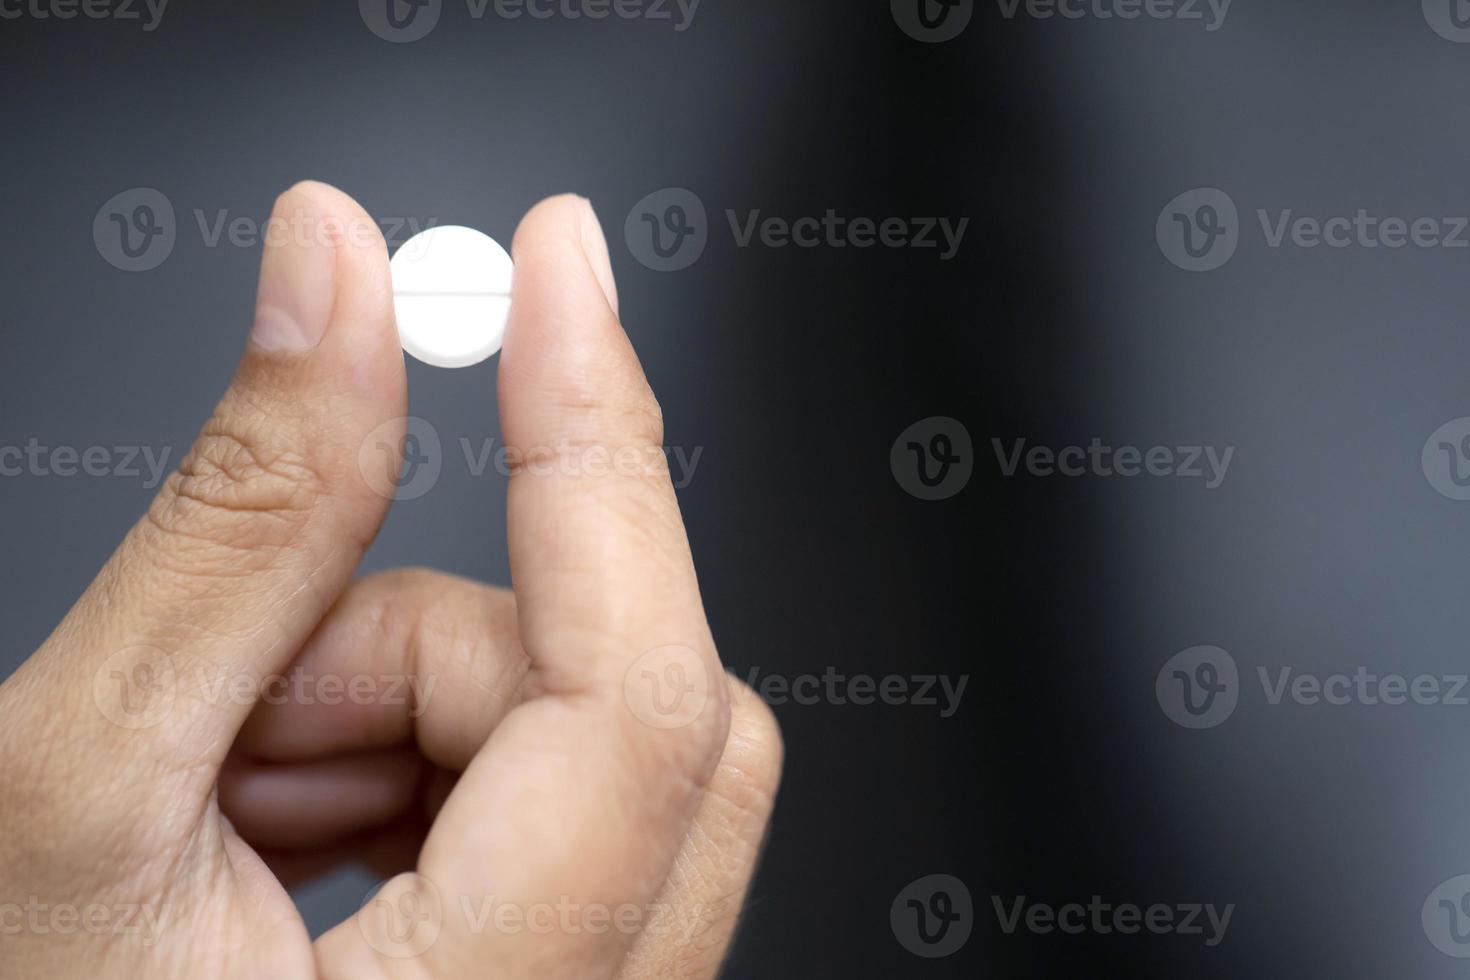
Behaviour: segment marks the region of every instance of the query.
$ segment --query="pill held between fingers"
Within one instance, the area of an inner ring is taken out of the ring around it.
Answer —
[[[510,305],[513,264],[509,254],[495,240],[476,230],[461,226],[437,226],[413,236],[399,248],[390,261],[396,316],[402,349],[419,360],[437,367],[458,368],[478,364],[497,353],[502,345]]]

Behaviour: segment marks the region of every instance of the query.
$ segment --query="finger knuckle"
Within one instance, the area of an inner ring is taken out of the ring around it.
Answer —
[[[397,611],[395,604],[405,595],[417,596],[442,592],[444,585],[444,575],[428,567],[406,566],[376,572],[362,579],[357,588],[357,593],[366,600],[371,602],[384,613]]]
[[[645,384],[640,384],[641,391],[631,397],[624,410],[630,432],[643,444],[653,446],[661,446],[665,436],[665,421],[661,406],[652,392]]]
[[[662,409],[647,382],[639,377],[611,385],[595,384],[569,384],[557,394],[554,405],[568,433],[568,441],[581,445],[619,448],[624,445],[637,447],[662,445],[665,431]]]
[[[201,432],[149,512],[150,522],[170,537],[194,538],[235,550],[277,549],[289,546],[305,524],[319,499],[325,494],[327,480],[306,454],[290,448],[279,432],[279,423],[262,413],[242,410],[236,405],[216,413]]]
[[[419,601],[400,598],[401,618],[408,623],[406,646],[409,664],[420,673],[433,678],[442,673],[454,679],[455,686],[474,691],[479,702],[488,705],[505,696],[515,687],[507,682],[511,675],[523,675],[528,664],[514,637],[513,600],[502,590],[479,588],[457,592],[447,589],[442,575],[421,580],[419,585],[435,590]],[[507,605],[511,622],[505,621]]]
[[[708,695],[697,714],[689,722],[662,733],[661,748],[676,770],[688,775],[692,781],[691,785],[701,790],[707,788],[728,743],[732,717],[731,705],[723,683],[712,684]]]
[[[748,810],[769,810],[778,791],[784,764],[784,741],[778,720],[769,705],[744,682],[731,678],[731,717],[728,736],[720,763],[728,785],[733,788],[729,795],[740,797],[731,801]]]

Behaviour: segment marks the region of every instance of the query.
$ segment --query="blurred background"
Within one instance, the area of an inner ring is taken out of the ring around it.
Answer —
[[[768,694],[786,732],[787,773],[767,849],[728,977],[1460,976],[1470,952],[1470,687],[1470,509],[1470,274],[1470,6],[1459,0],[1267,3],[1262,0],[873,0],[835,4],[559,0],[532,5],[472,0],[105,4],[96,18],[48,0],[0,0],[0,216],[0,540],[1,677],[43,641],[153,495],[150,460],[176,464],[231,375],[250,321],[262,228],[276,193],[304,177],[340,185],[380,219],[392,247],[429,224],[469,224],[507,243],[521,214],[544,195],[573,190],[592,199],[608,232],[627,327],[665,411],[669,446],[695,463],[679,491],[713,627],[727,666]],[[420,564],[506,585],[504,478],[468,458],[499,442],[494,362],[453,372],[409,363],[411,410],[439,440],[437,483],[396,505],[363,571]],[[374,878],[347,868],[296,893],[315,932],[352,913]],[[61,448],[106,450],[97,476],[62,464]],[[810,677],[832,679],[803,704],[784,692]]]

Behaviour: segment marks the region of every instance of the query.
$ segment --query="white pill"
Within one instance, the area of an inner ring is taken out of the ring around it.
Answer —
[[[427,364],[447,368],[467,367],[482,362],[497,353],[502,345],[510,304],[513,263],[506,251],[493,239],[475,229],[459,226],[437,226],[413,236],[399,248],[390,261],[396,316],[402,349]]]

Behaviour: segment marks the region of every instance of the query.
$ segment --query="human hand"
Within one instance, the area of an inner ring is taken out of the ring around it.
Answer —
[[[719,668],[674,492],[662,462],[660,413],[622,326],[606,245],[590,205],[575,197],[555,197],[533,208],[516,233],[514,301],[499,368],[501,419],[512,457],[508,536],[514,593],[419,569],[352,579],[392,496],[362,463],[378,439],[401,445],[407,391],[385,246],[370,218],[341,191],[308,182],[280,197],[275,215],[303,217],[321,234],[266,243],[252,339],[228,393],[154,503],[51,637],[0,689],[0,977],[698,978],[718,973],[754,867],[780,773],[781,739],[767,707]],[[286,888],[349,859],[398,875],[355,915],[312,942]],[[406,678],[418,698],[259,699],[294,667],[315,678]],[[568,449],[586,459],[628,451],[653,469],[558,465]],[[660,681],[683,679],[672,709]]]

